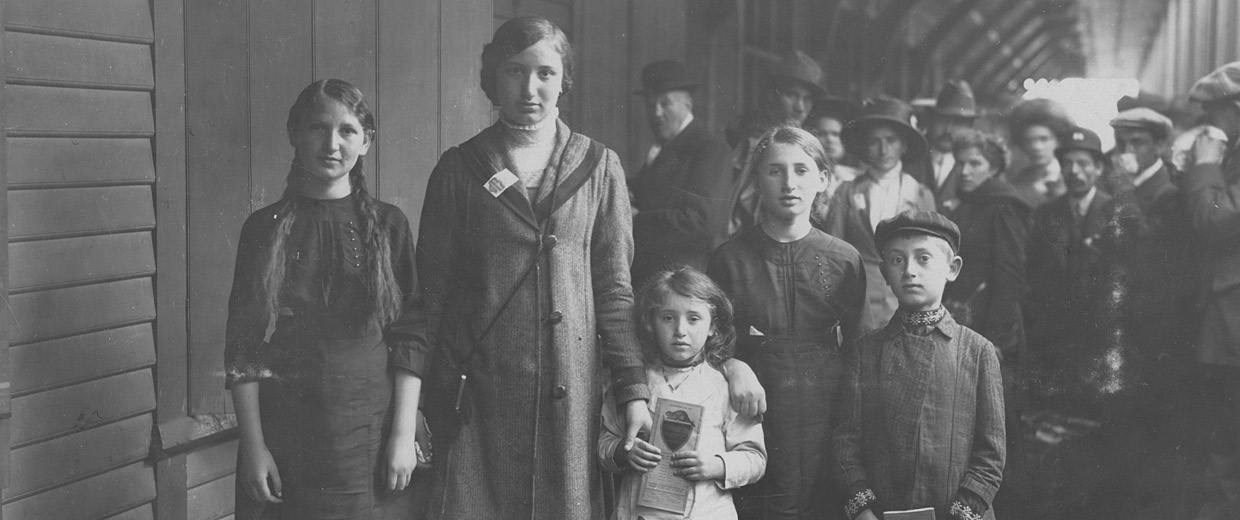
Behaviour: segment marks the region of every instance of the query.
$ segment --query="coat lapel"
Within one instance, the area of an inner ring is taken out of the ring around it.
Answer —
[[[494,175],[505,168],[503,151],[499,148],[503,138],[497,123],[460,146],[464,160],[475,177],[476,182],[483,185]],[[538,230],[539,228],[531,203],[521,191],[522,184],[518,182],[504,190],[496,199],[515,213],[523,221]]]
[[[552,155],[551,165],[539,190],[533,212],[540,224],[544,222],[570,199],[580,185],[574,183],[573,175],[586,159],[592,142],[589,138],[571,131],[563,121],[557,121],[556,143]],[[556,207],[551,207],[551,197],[555,190],[554,203]],[[592,162],[585,167],[594,167]]]

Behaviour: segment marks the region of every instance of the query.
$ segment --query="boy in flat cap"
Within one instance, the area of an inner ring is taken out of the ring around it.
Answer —
[[[975,520],[995,518],[990,506],[1001,483],[1006,454],[1003,393],[999,361],[995,347],[979,334],[954,321],[941,302],[945,284],[957,277],[964,261],[958,256],[960,233],[958,227],[943,215],[930,211],[906,212],[878,224],[875,240],[882,253],[882,274],[899,301],[899,310],[885,327],[865,335],[845,355],[845,388],[838,406],[843,414],[832,438],[837,474],[847,494],[846,514],[849,519],[874,520],[883,512],[933,507],[936,517]]]

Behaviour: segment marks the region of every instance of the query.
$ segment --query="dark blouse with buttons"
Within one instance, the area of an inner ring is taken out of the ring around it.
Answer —
[[[361,222],[352,196],[334,200],[320,200],[296,196],[295,217],[287,242],[286,278],[283,289],[281,319],[292,319],[299,327],[322,339],[355,339],[374,344],[382,341],[390,350],[390,364],[421,374],[426,351],[424,337],[417,333],[415,314],[414,241],[405,215],[397,207],[377,201],[377,224],[389,237],[394,277],[406,301],[402,315],[382,330],[371,316],[371,304],[367,286],[367,259],[364,252]],[[280,354],[266,347],[268,317],[256,291],[268,258],[272,233],[277,222],[277,203],[257,211],[248,218],[242,229],[230,301],[225,350],[226,384],[279,376],[280,363],[271,357]]]
[[[816,229],[800,240],[784,243],[771,239],[759,226],[755,226],[715,250],[708,273],[732,297],[735,308],[737,334],[748,334],[751,327],[767,336],[820,332],[828,332],[838,321],[847,340],[855,336],[860,313],[865,304],[865,272],[859,252],[846,242]]]

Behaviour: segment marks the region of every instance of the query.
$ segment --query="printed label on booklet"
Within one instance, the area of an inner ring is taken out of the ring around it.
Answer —
[[[673,453],[683,451],[696,449],[701,430],[701,424],[704,408],[699,405],[666,399],[659,399],[655,410],[653,438],[651,442],[661,450],[662,458],[657,466],[643,476],[637,505],[682,514],[686,513],[690,495],[693,489],[693,483],[675,474],[671,465]]]

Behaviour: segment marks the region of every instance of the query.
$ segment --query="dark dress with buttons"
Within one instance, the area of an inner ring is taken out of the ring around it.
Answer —
[[[385,328],[372,316],[367,286],[368,260],[362,246],[361,221],[352,196],[336,200],[317,200],[296,196],[293,223],[286,242],[286,273],[279,315],[272,328],[263,304],[255,295],[268,259],[278,203],[251,214],[242,228],[229,310],[225,349],[227,385],[258,380],[263,437],[275,460],[282,482],[283,504],[261,504],[248,499],[239,487],[236,492],[237,519],[409,519],[414,512],[412,487],[402,492],[388,492],[379,467],[389,431],[394,371],[402,369],[421,374],[424,345],[414,327],[414,244],[405,215],[394,206],[378,202],[377,223],[390,240],[394,276],[406,299],[403,314]]]
[[[742,489],[737,496],[740,518],[837,518],[843,508],[830,494],[828,464],[831,417],[842,378],[840,337],[845,348],[851,346],[866,299],[865,269],[859,252],[846,242],[816,229],[800,240],[783,244],[770,238],[758,227],[753,227],[714,251],[708,273],[731,297],[735,305],[735,324],[738,335],[737,357],[751,365],[767,393],[768,410],[764,418],[768,456],[766,475],[759,483]]]

